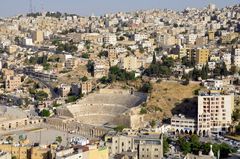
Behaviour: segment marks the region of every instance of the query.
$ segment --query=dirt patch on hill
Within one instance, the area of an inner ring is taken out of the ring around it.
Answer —
[[[148,113],[146,116],[146,120],[155,119],[159,119],[168,118],[172,116],[172,114],[175,114],[182,113],[190,117],[194,116],[196,113],[197,106],[196,91],[200,89],[200,85],[197,83],[190,83],[190,84],[186,86],[174,81],[163,81],[165,82],[158,83],[154,83],[153,86],[152,92],[150,95],[149,100],[146,107],[148,111]]]

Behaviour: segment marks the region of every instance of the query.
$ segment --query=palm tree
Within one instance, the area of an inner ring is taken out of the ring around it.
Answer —
[[[56,143],[57,141],[60,145],[62,141],[62,137],[61,136],[57,136],[56,139]]]

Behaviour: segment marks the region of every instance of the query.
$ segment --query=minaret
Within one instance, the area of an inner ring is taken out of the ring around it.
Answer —
[[[210,145],[210,149],[209,156],[214,157],[214,154],[212,150],[212,145]]]

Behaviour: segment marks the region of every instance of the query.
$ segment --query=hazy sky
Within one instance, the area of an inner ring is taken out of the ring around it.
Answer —
[[[172,9],[179,10],[183,9],[187,7],[199,7],[197,8],[203,7],[210,3],[213,3],[217,5],[217,7],[223,7],[227,5],[239,4],[240,0],[32,0],[32,4],[34,11],[58,11],[70,13],[75,13],[81,15],[90,15],[93,13],[96,15],[121,11],[132,11],[142,9],[147,9],[158,8],[162,9],[167,8]],[[12,16],[14,15],[28,12],[30,7],[30,0],[1,0],[0,11],[0,17]]]

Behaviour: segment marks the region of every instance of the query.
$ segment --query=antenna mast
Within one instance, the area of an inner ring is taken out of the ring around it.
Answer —
[[[33,9],[32,0],[29,0],[29,12],[32,13],[33,11]]]

